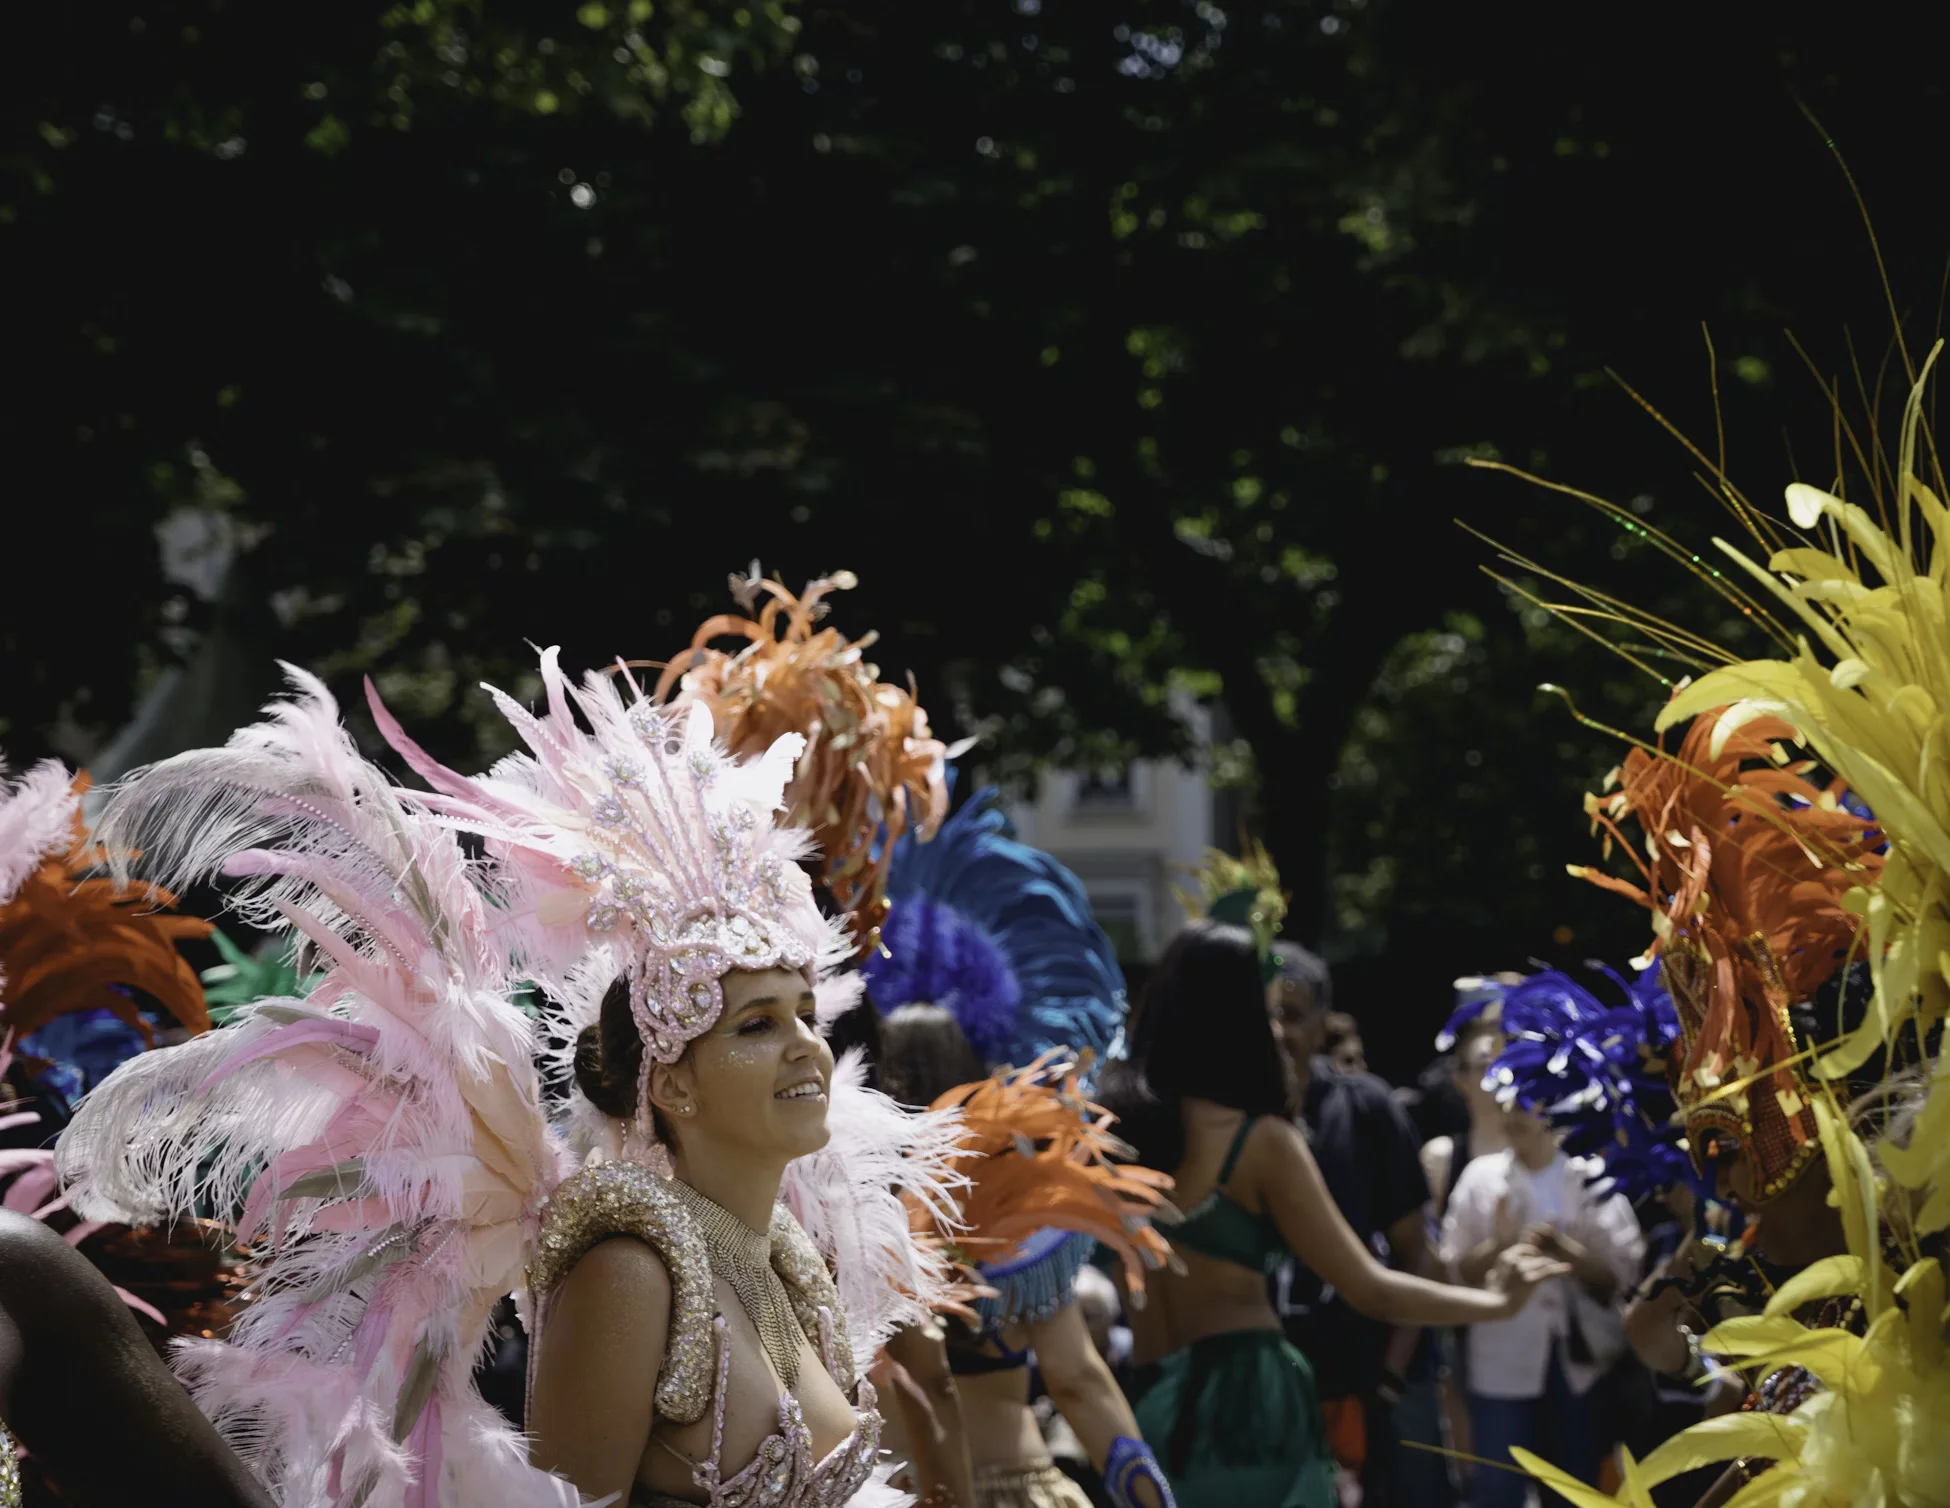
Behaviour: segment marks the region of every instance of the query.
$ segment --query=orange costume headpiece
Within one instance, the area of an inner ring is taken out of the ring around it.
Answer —
[[[1859,920],[1841,904],[1849,890],[1872,881],[1883,864],[1874,823],[1844,808],[1840,781],[1820,788],[1807,779],[1814,762],[1793,759],[1781,743],[1794,737],[1790,724],[1762,716],[1725,733],[1716,708],[1694,719],[1677,752],[1635,750],[1607,782],[1610,795],[1587,795],[1586,808],[1609,853],[1614,842],[1632,858],[1644,882],[1638,886],[1580,865],[1571,872],[1636,900],[1651,912],[1655,944],[1681,1026],[1681,1059],[1670,1071],[1696,1163],[1716,1137],[1735,1137],[1755,1176],[1756,1196],[1769,1200],[1794,1181],[1821,1150],[1804,1069],[1810,1043],[1797,1041],[1789,1013],[1840,971],[1855,951]],[[1642,844],[1631,841],[1621,827],[1629,817],[1642,829]]]
[[[138,989],[152,997],[193,1034],[210,1026],[199,976],[177,950],[178,941],[206,937],[212,929],[207,921],[168,913],[175,897],[148,887],[130,887],[102,874],[109,856],[87,838],[79,801],[90,785],[86,773],[71,778],[52,760],[28,772],[12,788],[0,777],[0,1030],[21,1039],[69,1012],[105,1007],[153,1042],[153,1033],[134,1000],[115,986]]]
[[[946,750],[930,733],[927,716],[912,691],[878,680],[878,668],[863,657],[878,635],[850,640],[834,627],[814,627],[827,613],[826,594],[856,584],[849,572],[812,581],[797,598],[777,581],[759,578],[732,578],[733,591],[748,614],[764,594],[756,618],[717,614],[698,627],[688,648],[665,667],[655,688],[655,698],[700,703],[711,709],[718,739],[735,759],[761,753],[783,734],[803,734],[807,747],[785,792],[785,825],[809,828],[823,856],[821,878],[840,908],[853,916],[856,941],[870,948],[887,908],[884,886],[895,843],[911,825],[923,839],[931,837],[947,813]],[[746,647],[730,653],[709,646],[719,638],[743,638]]]

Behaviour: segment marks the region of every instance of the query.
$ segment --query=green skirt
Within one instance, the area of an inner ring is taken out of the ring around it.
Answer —
[[[1276,1331],[1254,1329],[1211,1336],[1135,1372],[1130,1399],[1143,1436],[1159,1458],[1180,1508],[1336,1508],[1337,1474],[1328,1446],[1311,1368],[1305,1358]]]

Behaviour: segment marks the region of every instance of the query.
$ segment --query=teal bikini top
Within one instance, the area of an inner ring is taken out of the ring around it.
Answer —
[[[1171,1243],[1208,1257],[1271,1275],[1290,1254],[1269,1213],[1252,1214],[1223,1191],[1257,1117],[1244,1118],[1227,1152],[1214,1187],[1178,1224],[1164,1228]]]

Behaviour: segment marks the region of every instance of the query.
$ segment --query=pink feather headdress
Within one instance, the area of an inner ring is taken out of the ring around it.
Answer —
[[[530,752],[505,758],[487,776],[471,780],[437,763],[406,735],[368,687],[369,702],[382,734],[436,792],[411,798],[482,838],[507,890],[509,926],[526,966],[545,984],[561,984],[594,943],[609,942],[631,984],[632,1012],[646,1047],[644,1078],[654,1062],[672,1063],[723,1011],[722,977],[733,969],[797,968],[814,980],[850,953],[843,927],[821,916],[800,860],[812,852],[808,836],[777,821],[804,737],[785,733],[757,758],[736,762],[715,743],[711,713],[700,705],[673,712],[637,694],[627,703],[617,681],[591,673],[579,689],[567,682],[553,647],[539,657],[548,711],[537,718],[498,690],[487,688]]]

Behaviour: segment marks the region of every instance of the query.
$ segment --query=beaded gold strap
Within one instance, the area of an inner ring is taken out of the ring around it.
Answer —
[[[771,1229],[771,1262],[786,1289],[800,1325],[820,1353],[838,1386],[850,1395],[857,1382],[857,1370],[844,1311],[831,1273],[811,1239],[782,1202],[774,1207]]]

